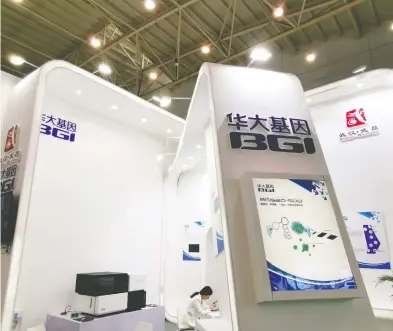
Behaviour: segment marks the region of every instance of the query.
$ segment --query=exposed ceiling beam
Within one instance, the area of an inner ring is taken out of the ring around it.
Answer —
[[[359,25],[355,16],[351,9],[350,10],[349,8],[348,13],[349,16],[354,29],[358,37],[362,36],[361,35],[361,31]],[[344,0],[345,5],[346,4],[349,4],[348,0]]]
[[[241,30],[233,34],[233,37],[238,37],[256,30],[259,30],[264,28],[271,23],[264,21],[258,24],[249,25],[245,27]],[[337,0],[329,0],[322,4],[320,3],[315,5],[311,5],[303,10],[303,13],[307,13],[311,11],[322,9],[337,3]],[[180,54],[179,59],[180,59],[198,52],[200,51],[200,47],[198,47],[188,51]],[[287,15],[288,18],[292,18],[298,16],[302,10],[299,10],[294,12]],[[153,68],[159,68],[163,65],[159,64],[154,64],[147,68],[149,70]],[[171,58],[164,61],[164,64],[169,64],[173,62],[175,58]],[[225,36],[218,41],[224,41],[230,39],[230,35]],[[205,43],[209,43],[206,40]]]
[[[31,46],[28,45],[9,36],[4,34],[5,33],[1,33],[1,37],[9,40],[19,45],[36,53],[51,60],[55,58],[54,57],[50,55],[36,49]]]
[[[50,25],[61,31],[66,34],[77,40],[83,42],[81,43],[86,43],[86,40],[78,36],[64,28],[55,23],[48,19],[36,13],[28,8],[24,5],[20,5],[19,7],[28,12],[32,15],[38,18],[49,25]]]
[[[158,22],[170,16],[174,13],[191,5],[201,0],[191,0],[186,3],[181,5],[178,7],[170,7],[167,11],[152,19],[147,23],[143,25],[113,42],[98,52],[94,55],[90,57],[81,64],[80,63],[80,67],[82,67],[89,63],[96,58],[103,55],[121,42],[126,41],[127,39],[132,37],[146,29],[154,25]]]
[[[280,39],[299,31],[309,27],[321,21],[336,15],[340,13],[350,9],[356,6],[365,1],[366,0],[354,0],[351,2],[343,5],[331,11],[316,17],[296,27],[286,31],[278,35],[271,37],[264,42],[273,42]],[[250,52],[251,48],[247,48],[220,61],[217,63],[226,63],[246,54]],[[169,83],[163,87],[168,88],[181,83],[189,79],[198,75],[199,71],[196,71],[176,81]],[[145,94],[151,94],[162,88],[159,88],[148,92]]]

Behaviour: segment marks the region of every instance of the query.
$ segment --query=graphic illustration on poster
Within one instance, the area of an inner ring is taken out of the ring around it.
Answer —
[[[293,179],[253,178],[253,184],[258,212],[269,275],[272,292],[283,291],[347,290],[357,288],[347,257],[325,181]]]
[[[261,151],[269,150],[273,152],[277,152],[315,154],[316,150],[311,130],[307,121],[303,119],[279,117],[272,116],[268,118],[263,118],[256,114],[254,118],[239,114],[234,115],[231,113],[226,115],[228,127],[232,130],[229,134],[230,145],[232,149],[256,150]]]
[[[346,117],[345,115],[346,123],[346,127],[348,131],[340,133],[339,137],[341,142],[351,141],[360,138],[364,138],[379,135],[379,130],[378,126],[374,125],[368,125],[368,120],[367,120],[365,112],[363,108],[357,108],[359,109],[354,109],[346,112]]]
[[[344,218],[359,267],[359,268],[372,269],[391,269],[391,265],[385,228],[384,220],[381,212],[374,212],[363,212],[349,213]]]

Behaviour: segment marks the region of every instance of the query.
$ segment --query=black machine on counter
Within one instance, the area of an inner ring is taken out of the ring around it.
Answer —
[[[146,305],[146,276],[133,274],[109,272],[101,272],[97,273],[87,273],[77,274],[75,288],[76,296],[74,306],[74,310],[82,312],[89,315],[98,316],[106,315],[126,311],[133,311],[143,309]]]

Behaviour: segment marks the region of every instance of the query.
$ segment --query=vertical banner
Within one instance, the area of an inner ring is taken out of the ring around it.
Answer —
[[[359,268],[370,269],[383,269],[387,270],[391,269],[391,265],[386,234],[383,216],[381,212],[371,211],[367,211],[365,212],[356,212],[349,214],[344,218],[348,231],[355,254],[359,267]]]

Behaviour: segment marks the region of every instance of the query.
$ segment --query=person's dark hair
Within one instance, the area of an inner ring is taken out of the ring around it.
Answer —
[[[213,291],[211,287],[209,286],[205,286],[200,292],[196,292],[191,295],[190,298],[192,298],[200,294],[201,295],[206,295],[211,296],[213,293]]]

